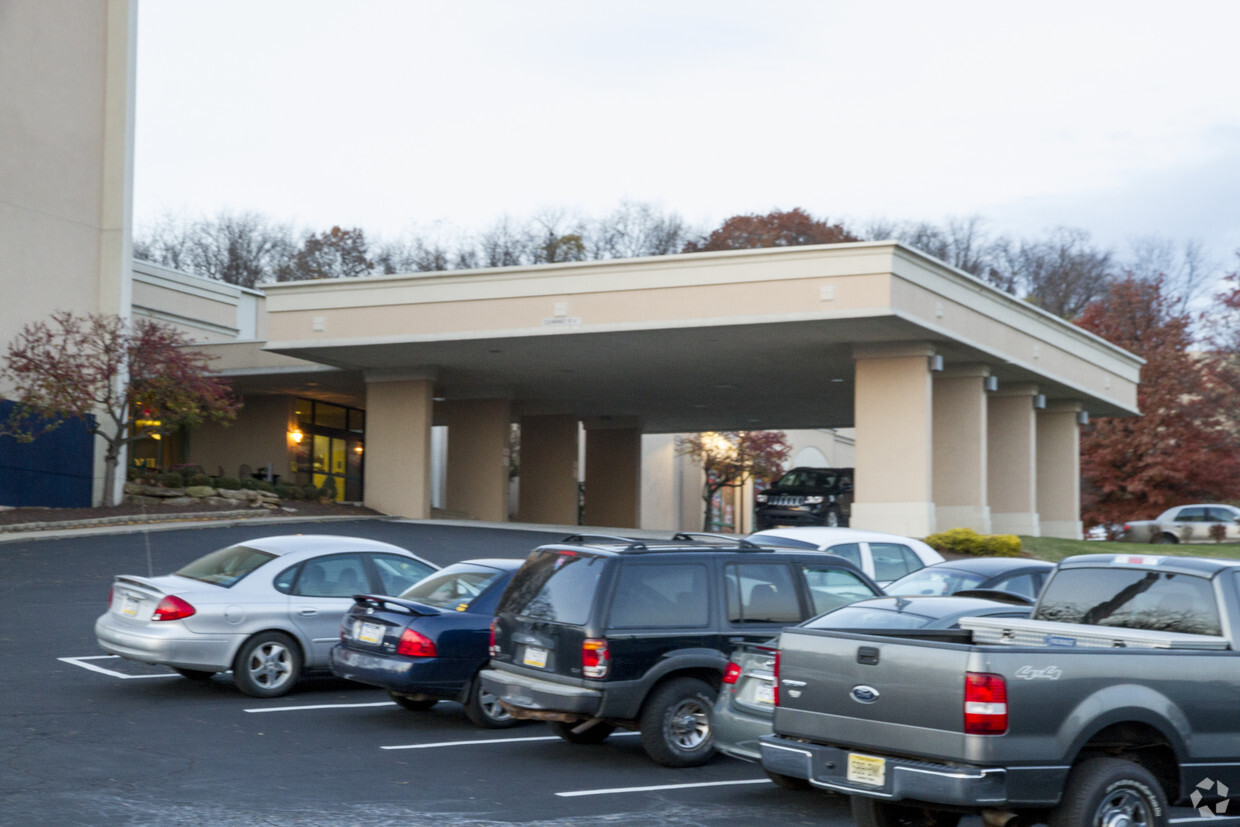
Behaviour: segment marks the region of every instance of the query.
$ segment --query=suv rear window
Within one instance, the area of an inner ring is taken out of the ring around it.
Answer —
[[[1123,571],[1084,568],[1059,570],[1046,586],[1034,617],[1041,620],[1208,635],[1221,635],[1221,627],[1212,586],[1206,579],[1189,575],[1139,570]]]
[[[534,552],[516,574],[505,592],[497,611],[533,619],[581,625],[589,619],[599,580],[607,559],[568,550],[544,550]]]

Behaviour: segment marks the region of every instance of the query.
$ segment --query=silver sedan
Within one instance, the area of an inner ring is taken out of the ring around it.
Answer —
[[[324,535],[297,535],[259,538],[217,550],[168,575],[153,577],[117,575],[112,585],[108,609],[95,623],[96,638],[103,651],[136,661],[169,666],[187,678],[204,680],[216,673],[232,670],[234,683],[244,693],[260,698],[285,694],[306,671],[328,669],[330,648],[338,641],[342,617],[353,604],[354,593],[396,595],[439,567],[397,546],[366,539]]]

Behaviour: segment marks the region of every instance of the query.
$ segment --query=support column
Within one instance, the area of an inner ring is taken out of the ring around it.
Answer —
[[[852,506],[851,526],[919,537],[934,533],[936,523],[932,495],[932,388],[929,358],[935,351],[928,344],[914,344],[861,346],[854,347],[856,455],[855,480],[856,500]]]
[[[962,526],[987,535],[991,530],[991,517],[987,497],[987,401],[984,383],[990,369],[983,365],[952,367],[933,376],[933,493],[938,531]]]
[[[433,382],[429,379],[391,378],[381,375],[368,374],[366,378],[366,446],[364,480],[365,487],[364,504],[381,512],[416,519],[425,519],[431,517],[431,461],[430,440],[433,404]]]
[[[447,424],[448,430],[445,506],[449,511],[463,512],[472,518],[495,522],[506,522],[508,517],[508,453],[511,418],[511,403],[506,399],[452,401],[441,403],[437,412],[440,424]]]
[[[617,423],[614,419],[586,420],[585,459],[585,496],[583,521],[585,525],[600,527],[635,528],[640,526],[641,456],[641,430],[632,422]]]
[[[1015,385],[997,391],[990,396],[988,410],[988,497],[991,509],[991,524],[993,533],[1040,536],[1036,479],[1037,430],[1034,403],[1038,390],[1035,385]]]
[[[521,418],[519,520],[523,522],[573,526],[578,524],[577,460],[578,456],[578,419],[570,415],[530,416]]]
[[[1083,538],[1083,528],[1080,516],[1080,442],[1079,423],[1080,403],[1072,400],[1052,402],[1037,414],[1036,438],[1037,444],[1037,501],[1039,510],[1041,535],[1079,540]]]

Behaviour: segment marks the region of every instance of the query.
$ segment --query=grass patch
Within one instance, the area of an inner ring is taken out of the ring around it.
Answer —
[[[1070,556],[1086,554],[1135,554],[1169,556],[1193,556],[1229,559],[1240,559],[1240,544],[1231,543],[1225,544],[1208,543],[1188,544],[1157,544],[1072,540],[1059,538],[1020,536],[1022,552],[1039,559],[1056,562]]]

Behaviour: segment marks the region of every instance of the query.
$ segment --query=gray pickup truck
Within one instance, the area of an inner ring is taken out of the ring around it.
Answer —
[[[957,631],[874,630],[860,633],[794,628],[782,631],[776,664],[777,694],[774,733],[761,739],[763,769],[784,786],[808,785],[850,795],[854,820],[860,825],[953,825],[966,813],[978,813],[987,825],[1134,827],[1175,822],[1227,823],[1230,790],[1240,790],[1240,562],[1183,557],[1105,554],[1074,557],[1061,562],[1042,592],[1031,619],[966,618]]]

